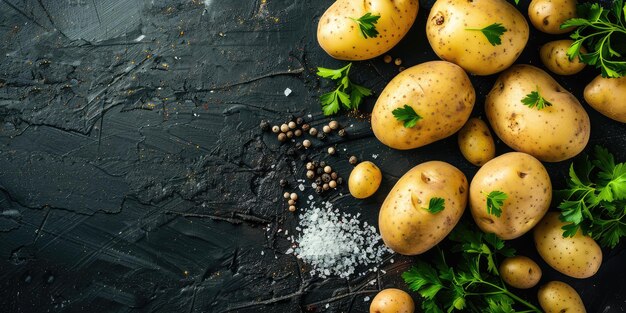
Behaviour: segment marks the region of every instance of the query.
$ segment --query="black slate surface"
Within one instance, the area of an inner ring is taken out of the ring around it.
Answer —
[[[318,19],[333,0],[212,0],[146,1],[110,0],[1,0],[0,5],[0,308],[4,312],[365,312],[370,305],[364,298],[385,287],[402,286],[398,275],[411,265],[412,258],[389,254],[380,271],[348,280],[311,278],[304,263],[284,253],[290,245],[284,230],[294,235],[297,219],[286,210],[278,180],[289,179],[288,191],[294,190],[305,171],[298,152],[290,156],[289,145],[279,145],[274,136],[258,130],[261,118],[280,124],[292,115],[305,117],[318,127],[329,120],[321,115],[317,98],[329,86],[315,78],[315,66],[336,67],[345,63],[330,59],[317,45],[315,36]],[[454,137],[411,151],[394,151],[380,144],[373,136],[367,118],[343,116],[337,118],[348,129],[348,138],[332,137],[306,152],[309,157],[328,160],[345,178],[350,174],[349,155],[376,162],[384,172],[384,183],[374,198],[358,201],[334,191],[325,197],[343,211],[363,213],[363,219],[376,224],[378,207],[395,181],[412,166],[427,160],[444,160],[457,166],[471,178],[476,170],[460,156]],[[600,272],[588,280],[573,280],[551,270],[541,261],[545,279],[567,280],[581,293],[589,312],[624,312],[626,308],[625,244],[607,252]],[[436,58],[425,39],[424,27],[431,1],[421,1],[419,18],[409,35],[389,54],[401,58],[406,67]],[[626,128],[586,107],[592,120],[592,138],[589,146],[605,144],[622,160],[626,159]],[[354,64],[354,79],[379,93],[399,69],[378,59]],[[538,46],[553,38],[532,31],[530,43],[518,62],[538,65]],[[576,78],[555,77],[582,100],[582,89],[596,74],[589,68]],[[472,77],[478,96],[473,116],[483,115],[482,101],[496,77]],[[547,165],[556,188],[565,182],[567,162]],[[521,252],[539,260],[527,236],[513,242]],[[337,145],[339,154],[330,158],[322,152],[329,146]],[[363,104],[363,112],[371,111],[375,97]],[[283,95],[285,87],[294,90],[288,98]],[[301,198],[314,193],[308,185]],[[524,295],[534,300],[534,289]],[[530,1],[521,1],[522,13]],[[500,142],[498,152],[509,151]]]

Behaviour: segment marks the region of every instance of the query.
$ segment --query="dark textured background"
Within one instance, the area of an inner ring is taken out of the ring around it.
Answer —
[[[7,312],[295,312],[305,311],[362,312],[370,305],[364,299],[384,287],[399,286],[399,273],[411,265],[411,258],[388,255],[381,271],[351,280],[310,278],[306,266],[285,252],[289,246],[284,230],[293,235],[297,224],[294,214],[287,212],[278,179],[287,178],[293,191],[296,179],[304,178],[303,162],[288,152],[290,145],[279,146],[273,135],[262,133],[257,126],[261,118],[280,124],[292,115],[312,115],[312,124],[321,125],[329,120],[320,115],[318,96],[329,87],[315,78],[315,66],[337,67],[345,63],[331,59],[316,45],[316,21],[333,0],[172,0],[0,0],[0,311]],[[350,173],[349,155],[376,162],[384,171],[384,183],[374,198],[358,201],[334,191],[325,196],[343,211],[363,213],[363,219],[376,224],[378,207],[395,181],[412,166],[427,160],[447,160],[472,177],[476,170],[460,156],[454,137],[411,151],[392,151],[374,139],[367,118],[340,117],[350,137],[332,137],[306,152],[311,158],[326,159],[346,178]],[[605,251],[605,261],[598,275],[586,280],[568,279],[542,265],[546,278],[569,281],[581,294],[590,312],[625,312],[626,302],[624,244],[612,251]],[[409,35],[389,54],[403,59],[405,67],[435,58],[423,31],[431,1],[422,1],[418,20]],[[606,144],[624,161],[626,157],[626,128],[588,108],[592,121],[592,144]],[[354,64],[353,78],[378,93],[399,69],[378,59]],[[581,99],[582,87],[596,75],[591,69],[574,78],[555,77]],[[552,38],[533,32],[528,47],[518,62],[537,64],[538,46]],[[473,77],[478,96],[474,116],[482,115],[482,102],[496,77]],[[547,164],[556,188],[564,185],[567,164]],[[513,242],[523,253],[538,259],[527,236]],[[320,152],[330,145],[337,145],[340,154],[331,158]],[[374,96],[363,105],[363,112],[371,111]],[[294,91],[288,98],[282,94],[287,86]],[[314,193],[308,187],[300,198]],[[535,289],[525,295],[534,300]],[[499,153],[508,149],[499,142]],[[521,1],[524,13],[529,1]]]

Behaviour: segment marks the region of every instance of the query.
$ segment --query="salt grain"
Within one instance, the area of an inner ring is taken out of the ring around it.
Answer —
[[[305,190],[305,186],[303,184],[299,184],[299,186],[298,187],[300,191],[304,191]]]
[[[287,97],[288,96],[292,93],[292,90],[290,88],[286,88],[284,91],[284,95]]]
[[[368,297],[367,295],[364,299],[364,302],[368,302],[370,299],[369,295]]]
[[[377,159],[377,157],[380,155],[376,154],[374,154],[373,153],[372,158]]]

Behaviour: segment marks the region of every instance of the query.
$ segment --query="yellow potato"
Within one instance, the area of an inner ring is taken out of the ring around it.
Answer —
[[[522,289],[526,289],[534,287],[539,281],[541,279],[542,273],[541,269],[535,261],[525,256],[513,256],[515,257],[510,257],[503,260],[499,268],[500,275],[505,283],[515,288]]]
[[[539,222],[549,208],[552,196],[552,187],[549,175],[543,165],[536,158],[524,153],[512,152],[494,158],[481,167],[472,180],[470,187],[469,199],[471,212],[476,223],[485,233],[494,233],[504,240],[514,239],[521,236],[527,232]],[[507,197],[503,202],[500,217],[488,213],[487,206],[487,196],[494,191],[504,192]]]
[[[467,179],[461,171],[448,163],[437,161],[430,161],[418,165],[406,173],[396,184],[386,198],[379,213],[379,227],[382,238],[386,245],[397,253],[408,255],[415,255],[420,254],[428,250],[445,238],[458,222],[464,211],[467,203]],[[429,210],[430,204],[437,198],[443,199],[443,210],[432,214]]]
[[[626,123],[626,77],[618,78],[603,78],[599,74],[591,83],[587,85],[584,91],[584,96],[585,100],[589,105],[602,114],[614,120],[624,123]]]
[[[512,65],[522,52],[529,38],[529,27],[524,16],[518,11],[516,7],[504,0],[484,0],[462,1],[439,0],[433,5],[427,22],[426,31],[429,42],[436,54],[442,59],[457,64],[469,72],[478,75],[490,75],[504,70]],[[481,31],[468,29],[482,29],[493,24],[501,24],[507,30],[501,37],[501,44],[493,45]]]
[[[576,17],[576,0],[533,0],[530,4],[528,10],[529,19],[535,28],[545,33],[552,34],[561,34],[569,32],[573,30],[573,28],[560,29],[560,26],[568,19]]]
[[[373,110],[371,121],[375,136],[384,144],[392,148],[403,150],[417,148],[450,136],[457,132],[465,123],[471,114],[475,100],[475,91],[466,73],[457,65],[442,61],[431,61],[414,66],[403,71],[390,81],[380,95]],[[408,128],[392,114],[395,109],[402,108],[408,104],[421,118],[414,127]]]
[[[352,196],[358,199],[363,199],[369,197],[375,193],[378,189],[382,180],[382,174],[379,168],[374,163],[367,161],[358,164],[352,171],[349,177],[348,182],[349,190]]]
[[[602,262],[602,251],[598,244],[591,237],[583,235],[580,229],[574,237],[564,238],[562,226],[566,225],[559,218],[559,213],[555,212],[549,212],[537,226],[534,231],[534,242],[539,253],[546,263],[556,270],[566,275],[576,278],[587,278],[593,276],[598,270]]]
[[[482,165],[495,157],[495,144],[490,132],[485,122],[476,118],[471,118],[459,132],[458,135],[458,145],[463,156],[471,163],[478,166]]]
[[[573,42],[571,39],[565,39],[563,40],[551,41],[542,46],[540,50],[540,57],[543,64],[552,72],[559,75],[572,75],[578,73],[584,69],[585,64],[581,62],[578,57],[572,60],[571,61],[567,55],[567,51]],[[587,50],[582,46],[580,50],[582,54],[586,54]]]
[[[419,0],[372,0],[366,1],[336,0],[326,11],[319,20],[317,32],[318,43],[331,57],[342,60],[367,60],[381,55],[393,48],[405,35],[414,23],[419,7]],[[381,16],[374,25],[379,34],[375,37],[365,38],[360,29],[359,24],[355,21],[367,13]]]
[[[541,308],[547,313],[587,313],[583,302],[576,290],[566,283],[558,281],[551,281],[541,287],[538,292],[538,298]]]
[[[575,97],[561,86],[543,70],[529,65],[515,65],[500,75],[491,91],[486,98],[485,108],[487,117],[495,133],[502,141],[515,150],[530,154],[543,161],[552,162],[562,161],[573,157],[580,153],[586,146],[590,135],[590,122],[587,113]],[[552,105],[542,109],[532,108],[522,103],[522,100],[535,91]]]
[[[392,288],[381,290],[374,298],[370,306],[370,313],[413,313],[415,308],[414,302],[410,295],[403,290]]]

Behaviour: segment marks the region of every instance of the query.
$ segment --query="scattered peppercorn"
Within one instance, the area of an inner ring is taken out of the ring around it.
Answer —
[[[298,125],[302,125],[304,121],[303,118],[299,117],[296,119],[296,124]]]
[[[337,185],[336,181],[332,180],[328,183],[330,188],[336,188],[337,186]]]
[[[340,185],[343,184],[343,178],[339,177],[340,178],[337,178],[336,182],[338,182],[336,183]]]
[[[349,159],[349,163],[353,165],[356,165],[358,162],[358,160],[356,156],[351,156]]]
[[[338,174],[336,172],[332,172],[331,174],[331,178],[334,180],[336,180],[338,178]]]
[[[322,167],[323,168],[327,166],[325,165],[327,165],[325,161],[320,161],[318,166]]]
[[[311,145],[311,141],[307,139],[308,140],[304,140],[303,142],[303,146],[306,148],[309,148]]]
[[[315,182],[317,185],[321,185],[322,184],[322,180],[321,177],[317,177],[315,180]]]
[[[331,132],[331,130],[330,126],[326,125],[324,127],[323,125],[323,129],[322,127],[323,132],[327,134]]]
[[[324,140],[326,137],[327,136],[323,133],[318,133],[317,135],[317,139],[322,140]]]
[[[325,166],[324,168],[324,172],[328,174],[330,174],[332,171],[332,167],[330,166]]]
[[[296,123],[292,121],[288,123],[289,130],[290,129],[295,129],[296,127]]]
[[[289,192],[285,192],[283,196],[284,196],[285,199],[289,199],[290,195],[290,193]]]
[[[285,179],[281,179],[279,182],[280,186],[283,187],[287,186],[287,181]]]
[[[295,201],[296,200],[298,199],[298,195],[295,193],[291,193],[290,195],[290,199]]]
[[[279,133],[277,137],[278,141],[282,142],[286,141],[287,137],[285,133]]]
[[[289,201],[288,199],[288,203],[291,207],[291,205],[295,205],[295,201],[290,199]]]
[[[264,120],[263,119],[260,123],[260,127],[262,131],[267,131],[269,129],[270,125],[268,121]]]
[[[292,131],[288,131],[286,134],[287,138],[289,138],[289,139],[293,138],[294,135]]]
[[[300,129],[296,129],[294,132],[294,134],[296,137],[300,137],[302,135],[302,131]]]
[[[327,150],[328,154],[333,155],[336,153],[336,149],[333,147],[329,147]]]
[[[333,120],[334,121],[332,121],[327,125],[331,128],[329,129],[335,130],[339,128],[339,124],[338,122]]]
[[[323,168],[320,167],[316,169],[317,176],[318,175],[320,175],[324,173]]]
[[[312,162],[308,162],[306,165],[306,169],[309,170],[315,169],[314,168],[314,166]]]
[[[303,124],[301,128],[303,132],[309,132],[310,128],[311,129],[309,124]]]
[[[306,174],[306,177],[309,179],[313,179],[315,176],[315,172],[312,170],[308,170]]]
[[[289,211],[291,212],[295,212],[296,211],[296,207],[292,205],[290,206],[289,207]]]
[[[403,71],[407,68],[401,66],[400,68],[399,66],[399,70],[398,68],[399,72],[402,72]]]
[[[323,190],[328,190],[330,187],[328,183],[324,183],[326,184],[323,184]]]
[[[272,128],[272,132],[275,133],[279,133],[280,131],[280,127],[276,125],[275,124]]]
[[[338,135],[341,137],[343,137],[347,134],[346,133],[345,129],[341,129],[338,131]]]
[[[394,64],[398,66],[400,66],[402,64],[402,60],[400,58],[396,58],[394,61]]]
[[[318,185],[318,187],[317,185],[315,189],[316,193],[317,193],[319,194],[323,192],[323,190],[322,186]]]
[[[393,57],[389,55],[385,55],[383,59],[384,62],[387,63],[391,63],[393,58],[391,58]]]
[[[331,180],[330,175],[329,175],[325,173],[325,174],[322,175],[322,181],[326,183],[327,183]]]
[[[309,134],[312,136],[316,136],[318,133],[317,129],[316,128],[312,128],[309,130]]]
[[[286,132],[289,131],[289,126],[286,124],[282,124],[280,127],[280,131],[282,132]]]

